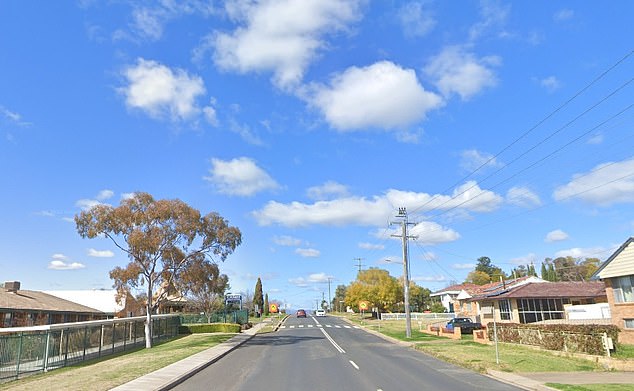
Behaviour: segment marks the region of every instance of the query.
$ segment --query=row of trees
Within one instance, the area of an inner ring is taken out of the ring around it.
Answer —
[[[349,285],[338,285],[331,303],[333,308],[341,311],[348,307],[356,309],[360,301],[367,301],[375,308],[383,312],[404,312],[404,306],[403,279],[391,276],[387,270],[375,268],[359,271],[356,280]],[[432,300],[430,296],[431,292],[429,289],[419,286],[415,282],[410,281],[409,289],[410,295],[410,309],[415,312],[429,311],[436,312],[444,312],[444,307],[439,303]]]
[[[546,258],[542,263],[540,277],[545,280],[550,281],[588,281],[593,274],[598,268],[601,262],[598,258],[593,258],[577,259],[569,256],[567,257],[559,257],[554,259]],[[484,256],[478,258],[476,266],[474,270],[468,274],[465,282],[479,285],[483,285],[501,279],[505,279],[518,278],[526,276],[537,276],[535,268],[533,264],[516,266],[508,275],[500,268],[494,265],[489,257]]]

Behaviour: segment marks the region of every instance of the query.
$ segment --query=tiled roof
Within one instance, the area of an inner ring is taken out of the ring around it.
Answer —
[[[13,310],[40,311],[65,312],[86,313],[94,313],[101,314],[102,312],[96,309],[79,304],[51,295],[39,291],[21,290],[14,292],[9,292],[8,290],[0,288],[0,310],[6,309]]]
[[[470,291],[478,286],[474,284],[470,283],[464,283],[462,284],[455,284],[442,289],[433,293],[433,295],[436,295],[440,294],[444,292],[457,291],[465,290],[466,291]]]
[[[574,298],[598,298],[606,295],[604,282],[560,282],[538,283],[530,283],[516,288],[497,296],[497,298],[557,298],[561,297]]]

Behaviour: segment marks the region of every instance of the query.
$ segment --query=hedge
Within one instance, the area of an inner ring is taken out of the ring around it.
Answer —
[[[179,327],[179,334],[207,333],[239,333],[242,327],[238,324],[230,323],[212,323],[210,324],[184,324]]]
[[[603,345],[602,337],[605,332],[610,339],[611,338],[616,348],[619,329],[616,325],[579,325],[557,324],[530,324],[502,323],[497,325],[497,337],[499,342],[504,342],[539,346],[549,350],[555,350],[596,355],[605,355],[606,351]],[[488,335],[490,340],[494,339],[493,323],[489,323],[487,327]]]

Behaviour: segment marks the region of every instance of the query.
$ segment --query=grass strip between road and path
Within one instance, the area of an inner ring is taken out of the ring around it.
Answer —
[[[405,321],[383,321],[367,318],[360,319],[360,315],[346,316],[351,321],[367,328],[399,340],[413,343],[415,349],[423,352],[445,361],[476,371],[483,373],[490,369],[494,370],[519,373],[524,372],[579,371],[602,371],[601,367],[594,362],[579,358],[558,356],[547,351],[521,345],[498,343],[499,365],[496,361],[495,346],[473,342],[472,335],[463,335],[462,340],[454,340],[421,332],[420,329],[428,327],[426,323],[412,322],[412,338],[405,338]]]
[[[596,384],[574,385],[563,384],[553,383],[546,383],[545,385],[552,388],[559,390],[566,391],[629,391],[633,388],[631,384]]]
[[[92,391],[107,390],[169,365],[180,360],[224,342],[236,334],[192,334],[157,344],[150,349],[141,348],[134,350],[84,362],[80,364],[26,377],[22,379],[0,384],[0,390],[88,390]]]

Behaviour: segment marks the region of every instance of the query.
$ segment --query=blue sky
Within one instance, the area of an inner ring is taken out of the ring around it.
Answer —
[[[270,297],[293,307],[310,307],[337,284],[348,284],[356,278],[358,257],[364,267],[384,267],[394,276],[402,275],[400,240],[391,237],[399,227],[389,225],[400,207],[406,207],[417,239],[410,242],[411,278],[434,291],[464,278],[482,255],[507,271],[518,265],[564,255],[605,258],[633,233],[634,223],[634,121],[632,77],[634,73],[632,1],[574,2],[285,0],[281,1],[84,1],[73,2],[3,1],[0,5],[0,191],[0,266],[5,280],[21,280],[23,289],[37,290],[111,288],[108,271],[128,260],[106,239],[82,240],[76,232],[72,216],[98,202],[116,205],[131,192],[146,191],[158,198],[178,198],[206,213],[215,210],[243,231],[243,245],[220,266],[235,292],[254,289],[258,275]]]

